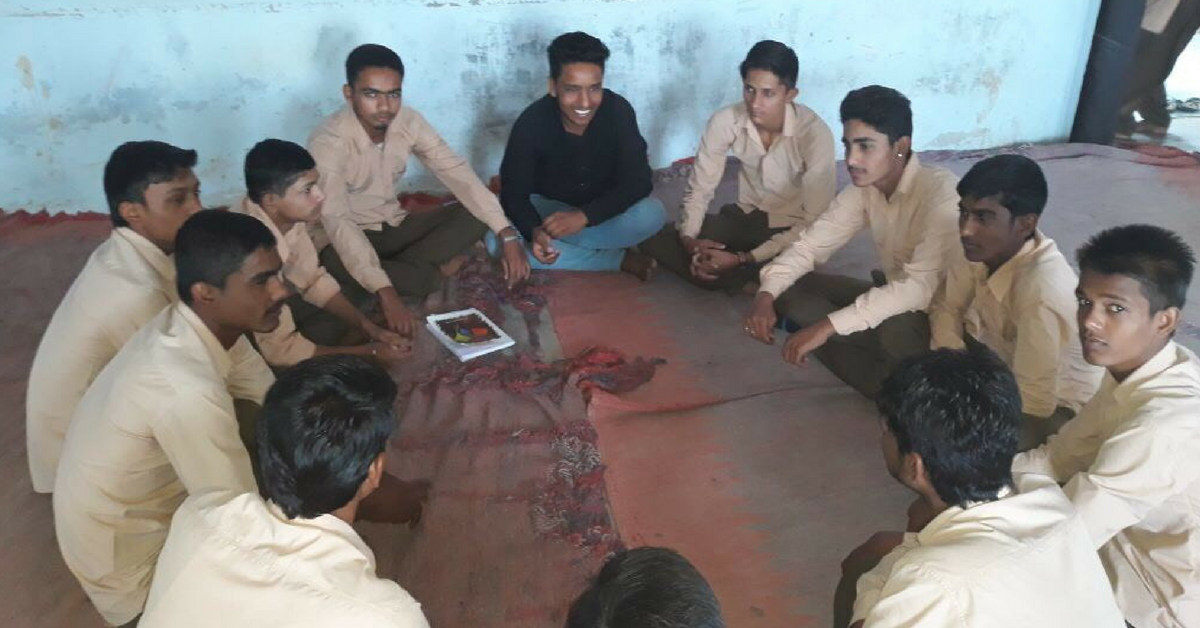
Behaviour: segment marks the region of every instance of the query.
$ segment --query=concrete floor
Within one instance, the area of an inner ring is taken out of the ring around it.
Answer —
[[[738,324],[750,300],[695,290],[675,278],[663,276],[646,285],[617,274],[563,274],[554,284],[548,312],[564,356],[598,344],[668,361],[648,385],[623,396],[596,394],[589,409],[607,470],[604,481],[615,527],[627,545],[664,545],[677,548],[694,561],[712,582],[731,626],[764,628],[827,625],[840,557],[872,531],[901,525],[909,495],[886,474],[879,451],[877,422],[872,407],[815,363],[799,369],[782,364],[778,349],[747,341]],[[0,626],[99,626],[99,619],[63,565],[53,538],[49,500],[30,491],[25,461],[23,400],[29,364],[48,317],[89,251],[108,229],[102,221],[12,227],[0,219],[0,407],[10,409],[0,417],[0,542],[6,566],[0,573]],[[1050,182],[1051,199],[1041,226],[1069,254],[1099,228],[1136,221],[1173,228],[1194,246],[1200,247],[1196,199],[1200,197],[1200,167],[1189,157],[1165,160],[1107,147],[1062,145],[1013,148],[1040,161]],[[831,260],[826,270],[862,275],[875,264],[868,239],[858,238]],[[1195,350],[1200,345],[1200,286],[1193,284],[1178,339]],[[423,552],[425,560],[504,554],[505,539],[495,534],[487,548],[456,547],[444,553],[431,546]],[[922,159],[960,174],[990,151],[924,153]],[[470,591],[475,579],[504,579],[494,563],[462,561],[455,565],[465,580],[446,585]],[[683,185],[682,171],[660,173],[655,193],[675,208]],[[537,610],[517,613],[519,621],[489,615],[497,624],[550,628],[554,619]],[[507,551],[523,571],[551,570],[526,544]],[[560,611],[569,601],[565,586],[551,605]],[[727,184],[717,201],[733,196]],[[393,551],[382,562],[398,560]]]

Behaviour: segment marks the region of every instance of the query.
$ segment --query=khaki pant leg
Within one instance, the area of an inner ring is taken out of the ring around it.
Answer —
[[[440,288],[442,278],[439,266],[468,250],[470,246],[481,239],[488,227],[473,216],[460,204],[455,203],[437,209],[408,215],[397,227],[386,227],[378,232],[367,232],[367,237],[380,255],[381,266],[401,296],[424,297]]]
[[[731,270],[712,281],[699,280],[692,276],[690,270],[691,259],[682,245],[677,227],[672,224],[665,227],[640,246],[641,250],[656,259],[659,263],[690,283],[704,289],[736,293],[746,284],[757,278],[760,265],[755,265]],[[730,252],[748,252],[781,230],[770,230],[764,213],[757,211],[747,214],[735,204],[724,205],[716,214],[706,215],[699,234],[699,238],[722,242]]]

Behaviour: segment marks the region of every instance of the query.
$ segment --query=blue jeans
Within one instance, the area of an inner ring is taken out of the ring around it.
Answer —
[[[530,265],[536,269],[599,271],[619,270],[625,253],[624,249],[636,246],[659,231],[665,223],[665,209],[660,201],[652,197],[646,197],[633,204],[622,213],[600,224],[587,227],[576,234],[553,240],[554,245],[561,253],[553,265],[545,265],[529,254]],[[542,218],[560,211],[572,210],[571,205],[534,194],[529,199]],[[498,243],[494,234],[489,232],[486,237],[487,248],[495,256],[498,252]]]

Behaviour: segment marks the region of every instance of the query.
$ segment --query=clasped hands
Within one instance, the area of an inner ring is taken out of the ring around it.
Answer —
[[[709,239],[685,237],[681,238],[685,250],[690,258],[689,270],[692,276],[699,280],[708,281],[716,280],[720,274],[742,265],[743,261],[739,254],[727,251],[723,243]]]

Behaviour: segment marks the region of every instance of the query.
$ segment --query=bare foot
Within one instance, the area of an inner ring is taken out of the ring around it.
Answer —
[[[439,266],[439,270],[444,278],[449,278],[456,274],[469,259],[468,255],[464,254],[460,254],[447,261]]]
[[[634,249],[627,249],[621,263],[620,270],[636,277],[643,282],[648,281],[653,275],[657,268],[657,261],[651,257]]]

